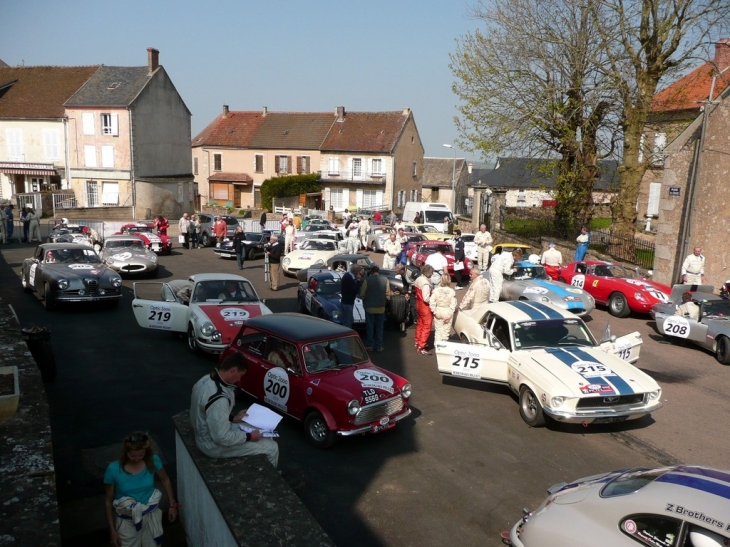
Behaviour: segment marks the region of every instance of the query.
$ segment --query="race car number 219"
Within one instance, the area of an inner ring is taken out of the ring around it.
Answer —
[[[172,309],[171,307],[162,305],[150,305],[148,311],[148,318],[149,328],[168,330],[171,330]]]

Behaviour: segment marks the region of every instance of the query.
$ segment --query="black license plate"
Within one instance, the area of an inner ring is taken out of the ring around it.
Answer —
[[[617,423],[625,421],[627,418],[626,416],[622,416],[620,417],[608,417],[596,418],[592,423],[596,424]]]

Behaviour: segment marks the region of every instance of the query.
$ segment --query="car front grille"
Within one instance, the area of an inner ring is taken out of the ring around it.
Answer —
[[[584,398],[578,399],[577,408],[585,409],[590,408],[607,408],[631,405],[642,404],[644,401],[644,393],[639,393],[637,394],[614,396],[601,396]]]
[[[355,419],[355,425],[362,425],[371,423],[385,416],[391,416],[401,411],[404,406],[404,400],[399,394],[398,396],[363,407],[357,415]]]
[[[138,264],[128,264],[122,267],[121,266],[120,271],[129,273],[140,272],[144,270],[145,269],[144,265]]]
[[[95,294],[97,293],[99,288],[99,284],[98,279],[90,278],[88,278],[84,280],[87,287],[87,290],[88,294]]]

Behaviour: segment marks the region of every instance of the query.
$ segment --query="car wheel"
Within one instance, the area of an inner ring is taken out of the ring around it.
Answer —
[[[717,347],[715,357],[718,362],[723,365],[730,365],[730,340],[726,337],[722,336],[717,341]]]
[[[191,353],[196,354],[200,352],[199,346],[198,346],[193,325],[191,323],[188,328],[187,337],[188,347]]]
[[[44,304],[47,310],[53,310],[56,306],[50,286],[48,283],[45,283],[44,292]]]
[[[201,246],[206,247],[208,247],[210,243],[210,238],[208,234],[207,233],[203,233],[201,239]]]
[[[523,420],[531,427],[541,427],[545,425],[545,417],[542,408],[538,399],[530,388],[526,386],[522,386],[520,390],[519,400],[520,414]]]
[[[250,248],[247,254],[247,259],[250,260],[254,260],[256,257],[256,253],[254,248]]]
[[[21,284],[23,288],[23,290],[27,292],[31,292],[33,288],[29,285],[28,280],[26,276],[27,275],[25,272],[21,272]]]
[[[326,421],[322,415],[318,412],[314,411],[308,415],[305,421],[305,432],[308,440],[315,446],[319,448],[327,448],[331,446],[335,439],[335,433],[329,429]]]
[[[610,314],[614,316],[619,318],[626,317],[630,314],[630,309],[627,302],[626,298],[623,294],[619,293],[614,293],[609,299],[608,306],[608,310]]]

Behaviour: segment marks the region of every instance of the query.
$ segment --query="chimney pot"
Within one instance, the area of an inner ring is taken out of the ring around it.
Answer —
[[[409,116],[411,111],[409,107],[404,107],[402,113],[403,116]]]
[[[150,47],[147,48],[148,56],[148,73],[151,74],[159,67],[159,50],[154,48]]]
[[[715,45],[715,50],[714,63],[718,71],[721,71],[730,66],[730,38],[726,39],[719,40]]]
[[[266,117],[268,113],[268,107],[264,106],[262,110],[262,113],[263,117]]]
[[[223,117],[227,117],[229,113],[229,105],[225,105],[224,103],[223,108]]]
[[[335,109],[335,115],[337,119],[338,122],[344,121],[345,113],[345,108],[344,106],[340,106]]]

